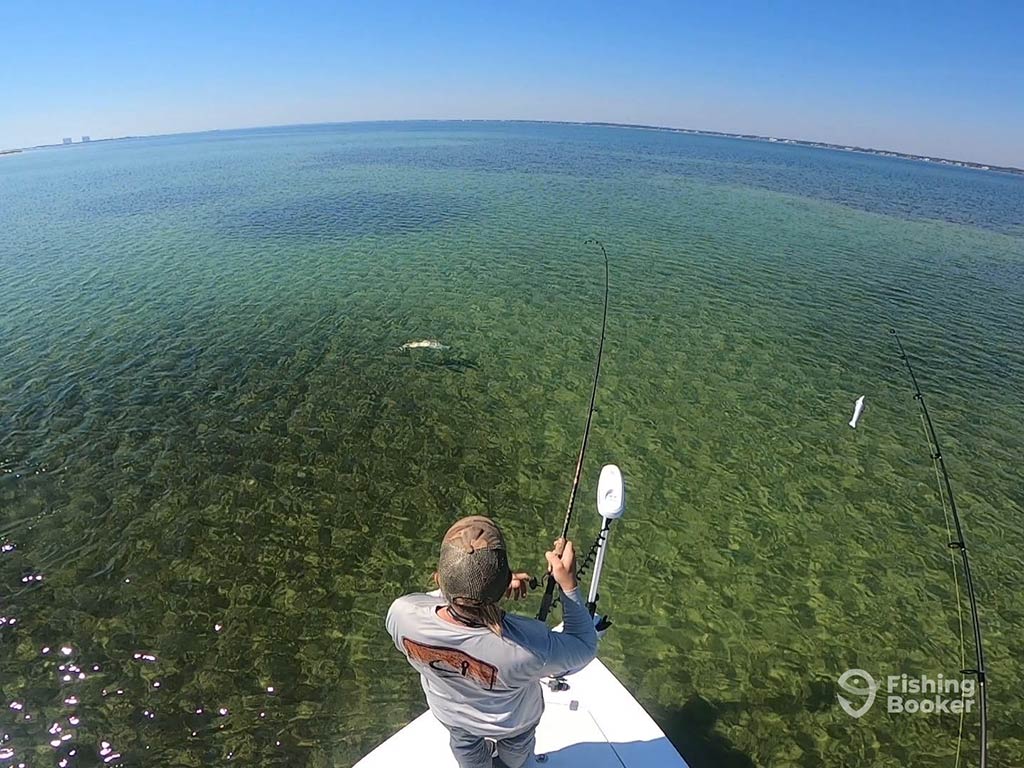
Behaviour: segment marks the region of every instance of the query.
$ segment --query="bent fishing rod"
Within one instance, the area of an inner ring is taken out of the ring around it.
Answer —
[[[566,513],[560,537],[563,541],[567,538],[580,481],[585,453],[588,442],[595,406],[600,371],[606,334],[609,296],[609,260],[604,245],[596,239],[585,240],[585,245],[597,245],[602,252],[605,270],[605,285],[602,323],[589,405],[583,435],[576,465]],[[545,621],[551,609],[554,598],[555,580],[549,571],[546,578],[545,590],[537,616],[538,620]]]
[[[912,365],[895,328],[890,328],[891,332],[898,346],[900,355],[910,376],[914,391],[914,398],[918,403],[928,442],[931,458],[940,471],[942,482],[939,488],[940,499],[944,490],[948,498],[956,532],[956,540],[948,542],[948,548],[958,550],[961,556],[973,630],[976,662],[974,669],[961,669],[961,675],[972,675],[977,679],[979,691],[979,712],[980,728],[979,767],[985,768],[987,763],[987,714],[986,675],[980,623],[976,598],[966,540],[954,497],[950,480],[936,433],[922,392],[920,388]]]

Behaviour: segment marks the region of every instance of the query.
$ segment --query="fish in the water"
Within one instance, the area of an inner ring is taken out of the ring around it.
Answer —
[[[865,396],[861,395],[856,401],[853,416],[849,423],[850,428],[856,428],[858,421],[862,414],[865,406]]]
[[[418,341],[410,341],[403,344],[400,349],[404,350],[415,349],[420,349],[445,350],[449,348],[436,340],[420,340]]]

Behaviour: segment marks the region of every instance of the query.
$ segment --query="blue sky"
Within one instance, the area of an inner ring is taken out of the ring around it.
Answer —
[[[878,2],[550,2],[308,2],[163,0],[46,2],[5,1],[0,17],[0,67],[4,73],[0,109],[0,148],[55,142],[64,136],[145,134],[302,122],[418,118],[510,118],[634,122],[813,139],[1024,166],[1024,2],[949,2],[929,0]]]

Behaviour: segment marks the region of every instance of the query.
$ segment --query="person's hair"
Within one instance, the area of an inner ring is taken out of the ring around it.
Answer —
[[[456,611],[461,615],[476,622],[488,629],[497,636],[501,637],[503,633],[502,628],[502,622],[504,615],[503,609],[496,603],[480,604],[473,601],[457,598],[448,604],[453,605]]]
[[[486,627],[500,638],[503,634],[502,627],[502,622],[504,615],[504,610],[497,604],[477,605],[466,599],[458,599],[456,609],[462,614]],[[439,573],[434,571],[431,578],[434,586],[440,587]],[[447,601],[450,606],[452,601]]]

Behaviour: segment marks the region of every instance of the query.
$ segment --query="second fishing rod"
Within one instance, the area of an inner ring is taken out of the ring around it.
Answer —
[[[938,438],[913,366],[896,329],[891,327],[890,332],[895,341],[911,382],[914,400],[918,403],[930,456],[937,470],[937,479],[942,478],[937,490],[944,509],[947,499],[956,534],[955,538],[947,543],[948,548],[959,552],[961,559],[974,639],[975,667],[961,670],[961,674],[974,676],[977,680],[979,691],[979,768],[986,768],[988,739],[987,726],[987,678],[978,606],[965,533],[953,493],[952,486]]]

